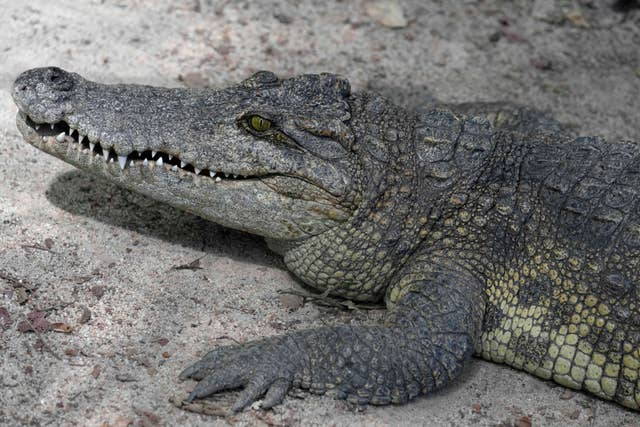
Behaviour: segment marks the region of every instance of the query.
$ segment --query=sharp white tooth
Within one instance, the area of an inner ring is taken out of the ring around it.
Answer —
[[[215,172],[214,171],[210,171],[209,173],[210,177],[214,178],[213,177],[215,176]]]
[[[53,130],[55,125],[52,123],[50,123],[50,127],[52,131]]]
[[[219,177],[216,177],[215,180],[217,182],[219,182],[223,180]]]
[[[238,178],[238,175],[237,174],[233,174],[233,178]]]
[[[123,170],[125,168],[127,160],[127,156],[118,156],[118,160],[120,167]]]
[[[163,164],[163,160],[161,156],[157,159],[156,163],[157,165],[161,165]]]
[[[145,158],[144,157],[142,164],[145,166],[149,165],[148,164],[148,160]]]
[[[171,170],[175,172],[175,171],[179,170],[178,169],[177,165],[173,165],[171,168]]]
[[[76,129],[70,128],[69,131],[68,135],[71,136],[72,136],[75,130]]]
[[[83,140],[85,136],[83,134],[79,133],[77,134],[79,134],[78,138],[78,142],[81,143],[82,143]],[[93,147],[92,150],[93,152]],[[93,145],[95,145],[94,143]]]
[[[114,163],[114,158],[110,158],[109,163]]]
[[[224,175],[227,179],[229,176],[229,174],[228,173],[224,173]]]
[[[39,130],[39,129],[41,125],[39,124],[35,124],[35,129],[38,130]]]
[[[200,172],[202,170],[194,167],[195,174],[198,175]]]
[[[89,147],[91,152],[93,152],[95,147],[95,143],[89,143]],[[81,140],[80,141],[81,143]]]
[[[171,160],[173,159],[173,155],[169,154],[168,155],[168,159]]]
[[[109,152],[107,151],[103,151],[103,155],[104,155],[105,162],[108,162],[109,160]]]
[[[63,132],[59,134],[56,137],[56,141],[61,142],[63,142],[66,135],[65,132]]]
[[[157,151],[152,151],[152,158],[156,156]]]
[[[184,168],[187,164],[183,161],[181,161],[180,166],[182,168]]]

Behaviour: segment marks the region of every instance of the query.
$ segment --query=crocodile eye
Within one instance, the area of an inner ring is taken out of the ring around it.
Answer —
[[[249,122],[251,126],[254,130],[259,132],[263,132],[267,130],[271,127],[271,123],[272,122],[267,119],[257,115],[252,115],[249,121]]]

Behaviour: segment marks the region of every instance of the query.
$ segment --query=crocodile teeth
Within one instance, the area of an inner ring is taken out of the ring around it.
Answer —
[[[163,164],[163,160],[161,156],[157,159],[156,163],[157,165],[161,165]]]
[[[186,162],[182,161],[181,160],[180,167],[183,168],[187,165]]]
[[[35,129],[38,130],[39,130],[39,129],[41,125],[39,124],[35,124]]]
[[[93,152],[94,151],[95,143],[89,143],[90,151],[91,152]],[[81,143],[81,139],[79,142]]]
[[[55,139],[59,142],[63,142],[66,135],[65,132],[61,132],[63,133],[58,134]]]
[[[195,174],[198,175],[200,172],[202,170],[194,167]]]
[[[70,128],[69,131],[68,135],[71,136],[72,136],[75,130],[76,129]]]
[[[78,137],[78,142],[81,143],[82,143],[82,142],[85,137],[86,136],[78,132],[79,136]],[[95,145],[94,143],[93,145]],[[93,152],[93,149],[92,150]]]
[[[118,160],[121,170],[125,170],[124,169],[126,165],[127,160],[127,156],[118,156]]]
[[[156,156],[157,151],[152,151],[152,158]]]
[[[215,172],[211,171],[209,171],[209,174],[212,179],[215,175]]]
[[[220,182],[223,180],[219,177],[216,177],[215,180],[216,182]]]
[[[50,127],[52,131],[53,130],[55,125],[53,124],[55,123],[50,123]]]
[[[169,154],[168,155],[168,159],[171,160],[173,159],[173,155]]]
[[[233,174],[233,178],[238,178],[238,175],[237,174]]]
[[[171,168],[171,170],[175,172],[175,171],[179,170],[178,169],[177,165],[173,165]]]
[[[149,165],[148,164],[148,160],[145,158],[144,157],[142,164],[145,166]]]

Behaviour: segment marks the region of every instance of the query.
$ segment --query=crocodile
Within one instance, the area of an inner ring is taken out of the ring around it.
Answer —
[[[282,78],[263,70],[236,85],[220,89],[165,88],[128,84],[103,85],[55,67],[27,70],[15,80],[11,93],[18,107],[17,126],[26,142],[89,173],[225,226],[263,236],[293,274],[314,291],[354,301],[384,301],[388,312],[381,323],[324,326],[214,349],[181,373],[179,378],[196,380],[187,402],[240,388],[232,410],[238,411],[259,400],[263,409],[279,405],[293,387],[364,405],[401,404],[443,387],[459,376],[474,355],[638,410],[640,406],[640,146],[631,142],[608,143],[600,137],[577,137],[546,115],[508,104],[435,105],[419,110],[406,109],[373,92],[353,91],[347,78],[327,73]]]

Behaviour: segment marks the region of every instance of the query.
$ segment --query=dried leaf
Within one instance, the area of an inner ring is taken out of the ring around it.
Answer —
[[[91,375],[94,379],[96,379],[100,376],[101,372],[101,368],[100,365],[95,365],[92,370]]]
[[[18,327],[18,331],[23,332],[44,332],[50,329],[50,323],[45,318],[45,313],[38,311],[33,311],[27,314],[27,320],[19,323]]]
[[[54,243],[53,239],[49,238],[47,238],[44,240],[44,244],[46,248],[50,250],[53,247]]]
[[[366,13],[373,19],[384,26],[391,28],[402,28],[407,26],[408,22],[404,14],[402,7],[397,0],[378,0],[376,1],[371,1],[366,4]]]
[[[82,306],[82,312],[78,321],[80,324],[84,324],[91,320],[92,314],[90,310],[85,306]]]
[[[565,15],[566,17],[574,26],[582,28],[588,28],[591,26],[590,25],[586,19],[585,19],[580,10],[574,10],[567,12]]]
[[[304,305],[304,298],[298,295],[286,294],[282,294],[278,296],[280,302],[285,308],[294,309],[298,309]]]
[[[33,322],[44,318],[44,313],[40,311],[34,311],[36,310],[32,311],[27,314],[27,318],[28,320]]]
[[[96,285],[91,288],[91,292],[98,300],[102,298],[105,292],[105,287],[100,285]]]
[[[6,328],[11,325],[12,322],[11,317],[8,311],[5,307],[0,307],[0,325],[4,328]]]
[[[51,323],[49,327],[52,331],[56,332],[65,333],[71,333],[73,330],[72,326],[62,322],[54,322],[56,323]]]
[[[35,330],[34,329],[31,322],[24,320],[26,321],[21,321],[18,323],[16,328],[18,332],[24,333],[28,332],[32,332]]]

